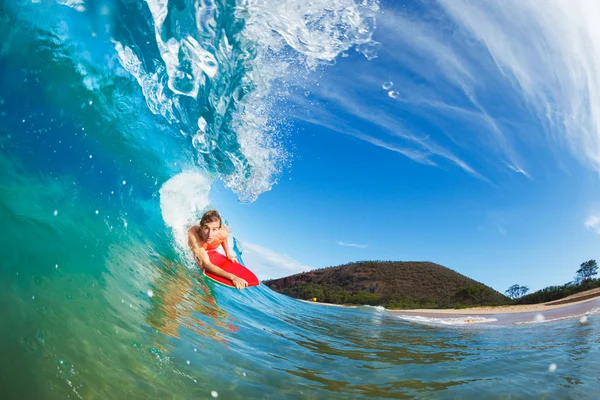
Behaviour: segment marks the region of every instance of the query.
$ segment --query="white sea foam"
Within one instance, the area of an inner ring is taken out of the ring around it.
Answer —
[[[431,325],[460,325],[483,324],[487,323],[496,322],[498,319],[489,317],[473,316],[450,317],[444,318],[430,317],[407,315],[398,315],[397,317],[404,320],[416,323]]]
[[[525,321],[517,322],[514,324],[521,325],[537,324],[546,323],[574,319],[578,319],[584,323],[588,321],[588,317],[595,315],[600,315],[600,307],[598,308],[594,308],[586,312],[570,315],[553,318],[540,318],[536,316],[538,318],[534,318],[530,321]]]
[[[364,311],[375,312],[380,313],[384,313],[388,311],[382,306],[375,306],[367,305],[363,305],[358,308],[362,309]]]
[[[152,113],[164,116],[168,121],[175,122],[178,120],[174,117],[173,106],[173,101],[165,95],[163,86],[159,79],[158,75],[160,71],[160,66],[157,73],[146,73],[139,58],[135,54],[129,47],[123,46],[120,42],[115,42],[115,48],[117,52],[118,58],[122,66],[136,79],[140,86],[144,95],[148,107]]]
[[[187,230],[192,224],[197,223],[201,215],[210,205],[209,196],[212,180],[205,174],[195,171],[186,171],[175,176],[163,184],[159,192],[161,212],[166,225],[172,229],[174,239],[180,250],[185,252],[187,248]]]
[[[230,10],[218,1],[204,0],[174,6],[166,0],[146,0],[152,16],[154,34],[162,63],[145,67],[131,48],[115,41],[115,47],[121,64],[139,82],[149,108],[153,113],[162,115],[170,122],[186,125],[177,129],[190,137],[194,147],[201,154],[200,161],[215,156],[228,158],[227,162],[217,163],[226,166],[221,173],[225,185],[236,193],[241,201],[253,201],[262,193],[271,189],[288,157],[276,124],[270,123],[273,103],[287,94],[287,82],[291,79],[297,82],[299,77],[321,65],[331,64],[339,54],[354,47],[369,59],[375,57],[378,44],[372,40],[376,14],[379,10],[378,0],[316,0],[309,2],[298,0],[243,0],[238,2],[234,15],[222,16]],[[209,104],[215,114],[210,126],[196,132],[188,121],[197,120],[203,115],[189,115],[191,108],[182,106],[181,96]],[[239,32],[228,32],[229,25],[220,25],[225,18],[244,19],[243,29]],[[239,149],[221,143],[224,131],[234,132]],[[165,79],[169,92],[163,85]]]
[[[80,12],[86,11],[85,10],[85,1],[81,0],[57,0],[58,3],[72,8]]]

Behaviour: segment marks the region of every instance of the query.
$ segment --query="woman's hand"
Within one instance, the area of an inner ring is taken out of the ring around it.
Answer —
[[[231,254],[226,255],[227,259],[231,261],[232,262],[233,262],[237,263],[237,259],[235,255]]]
[[[236,276],[234,276],[231,280],[234,285],[236,289],[242,289],[248,287],[248,285],[247,281]]]

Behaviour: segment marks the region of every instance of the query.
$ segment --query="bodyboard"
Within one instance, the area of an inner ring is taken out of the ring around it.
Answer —
[[[235,275],[242,279],[246,280],[248,284],[248,287],[254,286],[258,286],[260,283],[255,274],[247,268],[237,262],[233,262],[228,259],[222,254],[216,251],[208,251],[209,260],[215,265],[221,268],[227,272]],[[200,261],[197,258],[196,261],[202,270],[204,275],[208,278],[218,283],[228,287],[235,288],[231,280],[211,273],[203,268]]]

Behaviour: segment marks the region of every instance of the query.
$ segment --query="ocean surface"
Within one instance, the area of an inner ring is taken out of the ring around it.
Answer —
[[[290,92],[303,89],[303,81],[351,50],[371,59],[379,46],[371,39],[379,7],[378,1],[160,0],[138,1],[16,0],[0,2],[0,249],[0,301],[3,321],[0,325],[0,399],[355,399],[372,398],[485,399],[555,398],[594,399],[600,397],[600,319],[597,310],[562,318],[532,318],[528,323],[499,323],[497,318],[464,319],[399,317],[381,308],[367,306],[354,309],[306,304],[276,293],[264,286],[238,292],[204,281],[185,249],[185,230],[209,205],[208,194],[217,179],[243,202],[252,202],[267,190],[276,190],[278,175],[289,165],[287,121],[281,111]]]

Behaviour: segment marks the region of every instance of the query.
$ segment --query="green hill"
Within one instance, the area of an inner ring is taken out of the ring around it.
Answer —
[[[364,261],[316,270],[262,282],[277,292],[296,298],[309,300],[316,297],[317,301],[341,304],[357,304],[380,305],[390,308],[447,308],[486,305],[505,304],[510,301],[507,297],[487,286],[443,266],[429,262]]]

